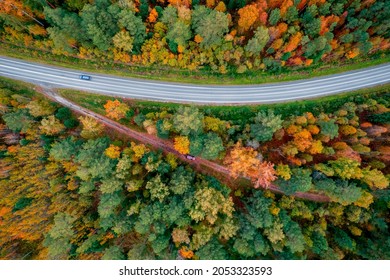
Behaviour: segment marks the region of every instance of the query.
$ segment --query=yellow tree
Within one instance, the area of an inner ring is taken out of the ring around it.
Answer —
[[[370,167],[369,167],[362,169],[363,175],[362,181],[366,183],[372,188],[384,189],[388,187],[389,185],[389,181],[384,174],[380,171],[376,169],[370,169]]]
[[[51,103],[47,100],[32,100],[34,101],[30,101],[26,106],[29,110],[30,114],[35,117],[47,116],[52,114],[54,113],[56,108],[50,104]]]
[[[187,136],[178,136],[174,138],[174,147],[179,153],[184,154],[188,154],[189,152],[190,142]]]
[[[135,142],[131,142],[131,149],[125,149],[125,153],[126,151],[130,151],[131,158],[133,162],[137,162],[142,158],[144,154],[150,151],[144,144],[136,144]]]
[[[48,135],[55,135],[59,133],[65,129],[65,126],[53,115],[51,115],[41,121],[41,126],[39,126],[42,132]]]
[[[289,180],[291,177],[291,170],[288,165],[280,164],[279,164],[276,169],[276,174],[285,180]]]
[[[105,151],[105,155],[109,157],[110,158],[114,159],[119,158],[120,154],[120,147],[110,144],[110,145]]]
[[[204,124],[205,130],[210,131],[218,132],[223,130],[224,127],[226,127],[226,122],[217,118],[206,116],[205,116],[203,120]]]

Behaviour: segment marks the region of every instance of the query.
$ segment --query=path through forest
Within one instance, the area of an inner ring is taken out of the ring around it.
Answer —
[[[214,176],[218,174],[223,176],[223,181],[228,184],[230,183],[234,183],[234,179],[230,175],[229,169],[214,162],[197,157],[195,160],[190,160],[175,150],[171,141],[161,139],[153,135],[136,131],[119,123],[76,104],[68,100],[57,94],[55,90],[50,87],[36,87],[36,90],[50,99],[80,114],[92,117],[110,128],[114,129],[118,132],[125,135],[134,140],[140,143],[147,144],[158,150],[161,150],[165,153],[171,153],[178,157],[182,161],[184,161],[192,166],[198,171],[204,173],[209,173]],[[293,196],[307,200],[319,202],[329,202],[330,198],[326,195],[304,192],[296,192]],[[272,184],[266,189],[268,189],[276,193],[285,194],[278,186]]]

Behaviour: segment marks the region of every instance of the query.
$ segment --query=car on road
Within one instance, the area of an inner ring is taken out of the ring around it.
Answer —
[[[85,80],[91,80],[91,76],[82,74],[82,75],[79,76],[80,79]]]
[[[185,157],[190,160],[195,160],[196,158],[196,157],[189,154],[186,154]]]

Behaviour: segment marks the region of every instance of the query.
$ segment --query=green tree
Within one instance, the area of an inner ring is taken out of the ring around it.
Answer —
[[[253,190],[253,196],[247,199],[246,204],[245,202],[246,208],[248,213],[246,217],[250,224],[256,228],[260,228],[263,229],[272,226],[275,217],[271,214],[269,209],[272,203],[272,200],[263,196],[263,192],[258,190]]]
[[[54,217],[54,224],[46,236],[43,245],[48,248],[48,257],[51,259],[68,259],[68,255],[71,248],[71,239],[75,233],[73,227],[73,223],[76,219],[70,215],[66,213],[57,213]]]
[[[55,107],[47,100],[41,100],[37,99],[29,102],[26,107],[27,108],[29,109],[29,113],[33,116],[36,117],[47,116],[53,114],[55,110]]]
[[[277,24],[281,16],[280,11],[280,9],[278,8],[274,9],[273,9],[270,14],[269,17],[268,22],[269,20],[269,24],[273,26]]]
[[[149,12],[149,5],[147,0],[140,0],[139,12],[142,18],[142,20],[144,20],[145,21],[148,16]]]
[[[141,47],[145,40],[146,36],[146,28],[140,17],[136,16],[134,12],[129,9],[125,9],[120,12],[118,16],[119,18],[119,26],[122,27],[126,28],[131,39],[127,39],[132,41],[132,45],[134,46],[134,50],[138,53],[141,49]]]
[[[270,38],[269,33],[267,28],[263,26],[260,26],[255,30],[254,35],[248,42],[246,46],[245,47],[245,51],[252,54],[252,55],[256,56],[260,54],[268,42]]]
[[[338,246],[339,246],[343,249],[348,250],[346,251],[351,251],[355,250],[356,244],[355,242],[346,232],[339,228],[334,228],[334,240]]]
[[[239,230],[235,238],[233,248],[240,255],[245,258],[253,258],[259,255],[266,255],[270,248],[269,244],[264,238],[260,232],[244,217],[241,213],[238,218],[239,222]]]
[[[81,254],[93,251],[97,249],[100,250],[101,246],[99,243],[102,238],[102,234],[101,233],[97,233],[91,235],[87,238],[80,244],[76,250],[76,253]]]
[[[76,162],[80,165],[76,174],[85,181],[89,180],[91,178],[103,178],[107,177],[111,174],[114,169],[115,165],[115,161],[111,159],[104,155],[104,151],[108,148],[109,144],[109,138],[99,138],[95,140],[89,140],[83,144],[82,148],[79,152],[76,157]]]
[[[357,201],[361,197],[363,193],[361,188],[357,187],[355,183],[343,180],[339,180],[335,181],[330,178],[323,178],[320,180],[316,180],[314,183],[314,188],[318,190],[322,191],[330,197],[334,201],[342,204],[343,205],[348,205]]]
[[[298,223],[295,222],[290,218],[285,210],[283,210],[280,214],[281,219],[283,223],[283,229],[285,233],[286,237],[286,244],[289,248],[292,253],[300,253],[304,251],[306,243],[305,238],[302,232],[301,228]]]
[[[128,253],[128,259],[131,260],[152,260],[156,258],[154,253],[153,252],[148,246],[145,242],[143,243],[133,243]]]
[[[102,255],[102,260],[121,260],[125,259],[123,252],[121,247],[114,245],[109,247],[104,251],[103,257]]]
[[[220,244],[216,238],[212,238],[207,244],[201,247],[196,253],[197,256],[202,260],[226,260],[228,257],[227,253],[222,244]]]
[[[117,208],[122,204],[123,198],[118,192],[113,193],[101,194],[100,199],[98,207],[98,212],[99,216],[101,219],[108,218],[116,213]]]
[[[81,11],[84,6],[84,5],[88,3],[88,0],[65,0],[66,6],[69,7],[69,10],[74,11],[76,12]]]
[[[44,11],[45,18],[51,26],[47,28],[50,38],[52,39],[56,49],[64,51],[71,53],[75,52],[77,45],[85,42],[85,30],[82,25],[81,17],[77,14],[73,13],[61,8],[52,9],[51,7],[45,6]]]
[[[200,5],[194,8],[192,15],[192,28],[195,32],[195,33],[200,35],[202,39],[201,44],[200,42],[201,47],[208,48],[217,46],[221,44],[224,36],[228,31],[228,27],[229,23],[227,15],[221,12],[214,10],[212,10],[204,6]]]
[[[190,138],[190,154],[196,156],[200,155],[202,152],[204,148],[204,141],[205,135],[203,134],[199,134],[197,135],[191,135]]]
[[[376,114],[374,114],[369,116],[369,120],[372,122],[382,124],[390,123],[390,111],[382,113]]]
[[[216,159],[220,153],[220,152],[224,151],[224,148],[222,140],[216,133],[211,132],[207,134],[206,135],[204,139],[204,147],[205,147],[202,152],[201,156],[206,159]]]
[[[161,177],[159,174],[148,181],[145,188],[150,191],[151,199],[154,200],[159,200],[161,203],[169,194],[169,190],[168,186],[164,183],[162,182]]]
[[[82,24],[83,27],[86,31],[85,35],[88,37],[99,50],[104,51],[108,50],[112,45],[112,39],[119,30],[117,22],[118,22],[118,15],[121,9],[115,4],[111,4],[111,1],[107,0],[97,0],[92,4],[86,4],[81,12]]]
[[[333,119],[326,121],[322,120],[318,121],[318,125],[320,126],[321,130],[321,134],[322,134],[329,137],[331,139],[333,139],[338,136],[338,134],[339,126],[336,124],[334,119]]]
[[[294,22],[299,19],[299,14],[298,9],[294,6],[292,6],[288,8],[286,13],[284,17],[284,20],[288,23],[290,24]]]
[[[62,107],[58,109],[55,115],[56,118],[62,121],[69,119],[72,117],[72,114],[69,108],[66,107]]]
[[[178,19],[178,17],[177,8],[171,5],[168,5],[163,11],[160,21],[166,25],[169,29]]]
[[[52,146],[50,150],[50,156],[54,158],[57,161],[68,161],[70,160],[77,154],[81,144],[80,141],[75,141],[77,140],[73,137],[69,137],[59,142],[55,142]]]
[[[199,134],[203,129],[203,114],[195,107],[187,107],[181,106],[174,115],[173,118],[173,126],[177,131],[183,135],[187,136],[191,133],[195,134]]]
[[[311,236],[311,239],[313,243],[312,250],[315,254],[320,255],[327,251],[329,247],[326,237],[324,235],[317,231],[314,231]]]
[[[353,34],[349,33],[348,33],[344,35],[343,34],[340,38],[340,41],[344,43],[352,43],[353,41]]]
[[[302,21],[305,33],[308,35],[312,38],[319,34],[321,26],[321,22],[320,18],[316,18],[317,13],[318,13],[316,5],[311,5],[306,9],[304,15],[303,13]]]
[[[18,111],[12,112],[7,113],[2,116],[3,119],[8,128],[16,132],[20,132],[25,133],[30,128],[33,123],[33,119],[32,118],[29,114],[27,109],[19,109]]]
[[[169,121],[165,119],[159,119],[156,123],[157,134],[159,138],[168,139],[170,134],[170,130],[172,126],[172,123]]]
[[[78,126],[79,124],[79,123],[76,119],[72,118],[70,119],[68,119],[64,121],[64,126],[68,129],[72,129]]]
[[[42,119],[40,128],[42,132],[48,135],[54,135],[58,134],[64,130],[65,128],[65,126],[57,119],[56,119],[54,115],[51,115],[46,118]]]
[[[123,182],[119,180],[114,180],[111,178],[107,179],[102,180],[102,184],[100,186],[100,191],[104,194],[108,194],[113,193],[119,191],[121,191],[123,187]]]
[[[304,192],[309,191],[312,187],[311,171],[309,169],[297,168],[293,168],[291,169],[292,173],[291,178],[288,180],[279,179],[275,181],[276,186],[277,185],[288,195],[294,194],[296,192]]]
[[[168,30],[166,37],[169,41],[173,41],[177,45],[181,45],[179,46],[185,47],[187,46],[187,42],[192,36],[191,30],[189,25],[180,20],[174,23]]]
[[[327,38],[324,36],[320,36],[310,41],[305,45],[305,54],[304,52],[305,57],[316,59],[321,58],[321,57],[325,52],[329,50],[329,46],[327,43]]]
[[[175,194],[180,195],[182,195],[192,188],[193,180],[193,175],[190,171],[186,170],[183,166],[179,166],[173,173],[170,181],[168,185],[169,189]]]

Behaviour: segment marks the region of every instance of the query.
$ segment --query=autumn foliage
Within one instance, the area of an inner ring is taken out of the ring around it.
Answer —
[[[189,152],[189,148],[190,142],[188,138],[189,137],[183,136],[179,136],[174,138],[174,147],[179,153],[184,154],[188,154]]]
[[[127,104],[123,103],[122,103],[116,99],[117,100],[111,101],[113,100],[108,100],[104,106],[106,112],[106,116],[115,120],[119,120],[125,117],[130,108],[129,107]]]
[[[80,116],[78,122],[70,110],[45,102],[20,85],[10,88],[9,83],[0,81],[0,221],[0,259],[89,259],[93,260],[160,259],[290,259],[388,259],[390,250],[388,242],[388,200],[390,151],[389,146],[388,103],[384,93],[363,94],[325,103],[290,104],[276,107],[278,111],[260,109],[256,111],[225,107],[223,109],[194,107],[164,108],[142,104],[126,116],[145,136],[174,147],[180,153],[193,153],[200,159],[196,162],[190,162],[172,152],[167,154],[141,143],[103,136],[103,126],[93,118]],[[163,140],[145,134],[148,127],[154,127]],[[229,180],[221,158],[233,176],[242,180]],[[213,175],[203,168],[203,162],[212,169]],[[251,180],[254,187],[250,188],[244,179]],[[206,162],[206,157],[215,162]]]
[[[209,0],[194,3],[190,0],[159,0],[155,3],[141,0],[131,1],[68,1],[60,7],[46,0],[47,9],[21,1],[4,0],[0,2],[0,11],[6,19],[0,29],[0,37],[10,43],[42,49],[64,55],[74,55],[83,59],[92,59],[104,61],[112,61],[140,66],[167,66],[195,70],[206,66],[225,74],[231,71],[242,72],[252,70],[279,71],[273,66],[276,62],[281,68],[307,66],[323,61],[342,61],[389,49],[390,42],[386,35],[387,26],[385,20],[388,16],[384,0],[376,1],[346,1],[338,2],[322,0],[261,0],[245,2]],[[264,44],[264,50],[260,56],[251,51],[243,52],[243,49],[251,49],[258,28],[263,28],[268,31],[269,37]],[[263,63],[270,60],[275,63]],[[120,116],[114,113],[114,119]]]
[[[115,159],[119,157],[120,155],[120,147],[116,146],[111,144],[105,151],[105,155],[109,157],[110,158]]]

